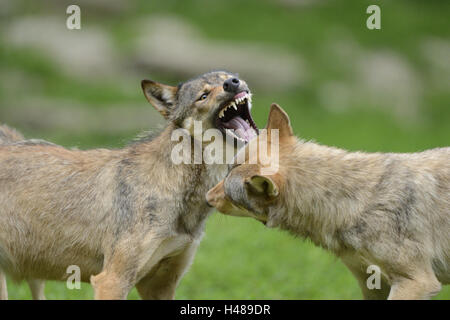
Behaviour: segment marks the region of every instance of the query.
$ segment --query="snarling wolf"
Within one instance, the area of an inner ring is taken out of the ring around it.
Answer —
[[[316,244],[335,253],[357,278],[364,297],[368,299],[419,299],[428,298],[440,291],[441,283],[450,284],[450,148],[439,148],[417,153],[406,154],[350,152],[301,140],[294,136],[287,114],[278,105],[272,105],[267,126],[267,135],[261,134],[238,152],[238,157],[242,152],[246,159],[243,164],[234,166],[226,178],[207,193],[207,201],[221,212],[229,215],[253,217],[268,227],[278,227],[301,237],[310,239]],[[367,285],[369,266],[377,266],[381,272],[379,289]],[[270,160],[262,163],[259,153],[247,152],[254,149],[266,144]],[[279,148],[274,148],[270,139],[272,130],[279,134]],[[263,169],[277,162],[277,171],[272,174],[262,174]]]
[[[179,281],[190,265],[203,234],[205,221],[211,209],[205,201],[205,193],[226,175],[228,164],[174,164],[170,154],[177,141],[171,141],[172,133],[180,128],[192,144],[204,148],[208,144],[191,136],[195,122],[201,121],[203,131],[213,127],[224,132],[224,143],[228,133],[233,139],[233,146],[237,145],[237,140],[248,140],[259,132],[250,115],[250,91],[246,83],[235,75],[224,70],[207,73],[176,86],[170,86],[147,80],[142,80],[142,88],[147,99],[167,120],[168,124],[158,136],[143,138],[122,149],[115,150],[99,149],[84,151],[68,149],[45,142],[6,144],[0,147],[0,268],[14,279],[42,279],[65,280],[70,275],[66,272],[69,266],[79,266],[81,281],[91,282],[96,299],[125,299],[134,285],[143,299],[173,299]]]

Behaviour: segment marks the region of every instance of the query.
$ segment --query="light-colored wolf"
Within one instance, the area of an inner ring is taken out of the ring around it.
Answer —
[[[203,232],[205,221],[211,209],[205,201],[205,193],[226,175],[228,164],[173,164],[171,151],[178,142],[171,139],[173,131],[181,129],[192,145],[199,145],[202,149],[208,144],[197,141],[191,134],[196,120],[202,124],[202,130],[217,128],[225,135],[229,134],[236,140],[247,140],[258,133],[250,114],[250,92],[246,83],[235,75],[224,71],[213,71],[176,86],[169,86],[147,80],[141,82],[146,99],[169,121],[167,127],[156,137],[142,139],[122,149],[115,150],[99,149],[84,151],[68,149],[42,141],[33,140],[0,145],[0,269],[15,279],[41,279],[64,280],[71,275],[66,272],[69,266],[78,266],[81,272],[81,281],[92,282],[96,299],[125,299],[131,288],[136,287],[143,299],[174,299],[176,286],[192,261]],[[234,134],[225,129],[236,129]]]
[[[368,299],[419,299],[428,298],[440,291],[441,283],[450,284],[450,148],[439,148],[418,153],[407,154],[350,152],[301,140],[294,136],[287,114],[278,105],[272,105],[267,126],[268,135],[262,134],[248,143],[238,154],[245,153],[245,163],[234,166],[225,179],[208,192],[206,200],[224,214],[253,217],[269,227],[278,227],[299,236],[311,239],[315,244],[331,251],[342,260],[358,280],[364,297]],[[375,264],[381,271],[381,288],[370,289],[367,285],[367,268]],[[259,152],[247,152],[255,149],[254,143],[258,148],[267,144],[271,161],[261,161]],[[272,152],[271,129],[279,130],[279,153]],[[274,162],[279,170],[270,175],[261,172],[267,166],[275,167]]]

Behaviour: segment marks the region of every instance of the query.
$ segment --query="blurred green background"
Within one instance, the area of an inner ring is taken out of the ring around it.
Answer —
[[[352,150],[410,152],[450,145],[450,1],[280,0],[177,1],[125,0],[40,1],[0,0],[0,122],[16,127],[29,137],[44,138],[65,146],[84,148],[101,147],[122,147],[140,132],[160,126],[163,120],[144,99],[139,82],[145,78],[173,84],[212,69],[226,69],[237,73],[249,83],[254,95],[253,116],[260,127],[265,125],[270,103],[277,102],[289,113],[297,135],[326,144]],[[205,236],[192,267],[180,284],[176,297],[180,299],[360,299],[361,295],[356,282],[341,262],[325,251],[280,231],[266,229],[256,221],[223,216],[214,213],[208,221]],[[93,294],[90,284],[82,284],[82,290],[67,290],[64,283],[48,282],[45,293],[49,299],[91,299]],[[78,4],[81,9],[81,30],[67,30],[66,25],[66,9],[69,4]],[[381,30],[368,30],[366,8],[377,3],[381,9]],[[10,299],[30,299],[30,293],[25,283],[17,284],[9,281]],[[445,287],[435,299],[450,299],[450,287]],[[134,289],[128,298],[139,298]]]

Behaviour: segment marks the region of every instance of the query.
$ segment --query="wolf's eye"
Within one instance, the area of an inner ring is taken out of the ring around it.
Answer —
[[[198,100],[200,100],[198,101],[204,100],[208,97],[209,93],[203,93]]]

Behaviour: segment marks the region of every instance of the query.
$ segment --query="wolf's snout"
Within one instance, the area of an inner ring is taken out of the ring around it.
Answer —
[[[238,89],[240,84],[240,80],[237,78],[230,78],[226,80],[223,85],[223,89],[228,92],[237,92]]]

